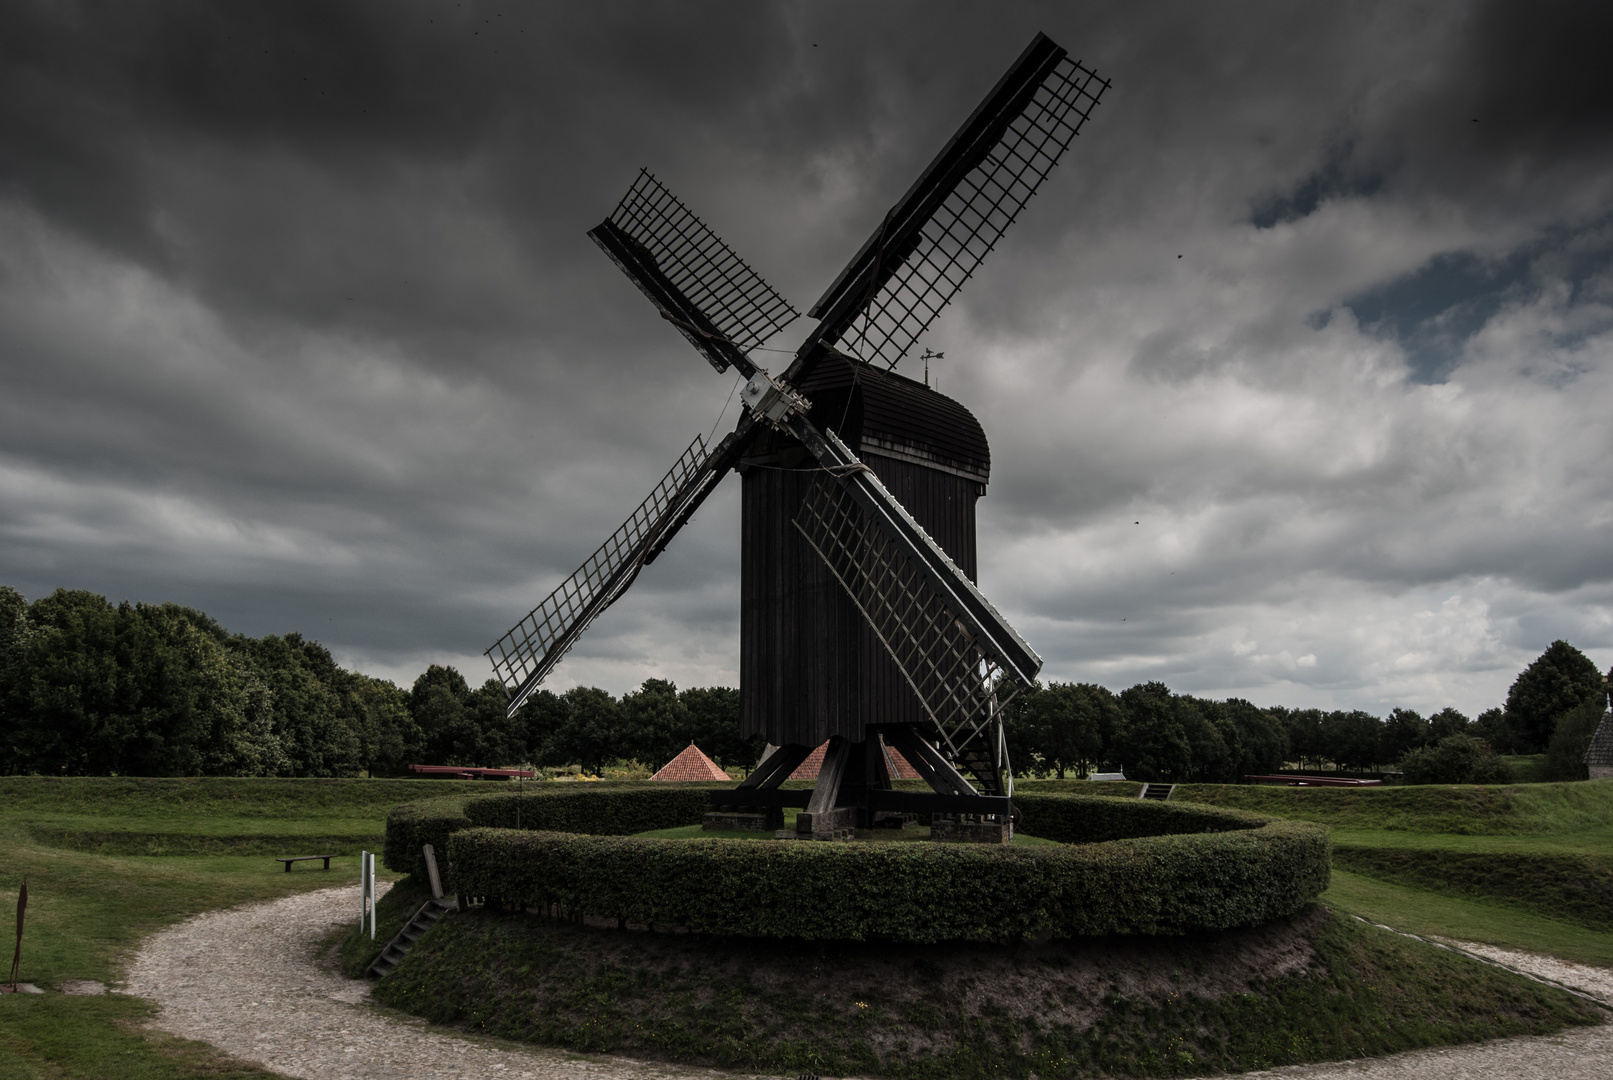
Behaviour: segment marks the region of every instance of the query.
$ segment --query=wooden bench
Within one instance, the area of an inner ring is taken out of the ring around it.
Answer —
[[[276,860],[285,864],[285,871],[290,872],[293,863],[301,861],[323,860],[323,869],[328,870],[330,866],[330,861],[335,856],[327,855],[309,855],[311,856],[288,857],[277,857]]]

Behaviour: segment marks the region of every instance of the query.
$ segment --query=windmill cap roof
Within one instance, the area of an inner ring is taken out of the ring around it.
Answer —
[[[801,383],[800,389],[813,403],[812,418],[818,425],[834,429],[856,453],[872,452],[912,458],[962,473],[983,484],[990,480],[990,450],[982,426],[964,405],[913,379],[860,362],[829,356],[820,361]]]

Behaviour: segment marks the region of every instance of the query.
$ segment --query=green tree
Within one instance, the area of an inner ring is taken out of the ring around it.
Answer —
[[[353,698],[351,707],[358,718],[357,731],[361,748],[361,756],[371,777],[409,776],[408,765],[427,763],[419,758],[423,748],[423,736],[413,717],[409,693],[388,680],[350,673],[346,692]]]
[[[1189,746],[1191,764],[1186,779],[1206,783],[1230,782],[1242,753],[1238,733],[1217,703],[1197,699],[1189,695],[1172,695],[1171,706]]]
[[[125,745],[138,734],[127,707],[131,687],[119,662],[121,621],[118,610],[100,596],[86,591],[60,589],[30,605],[12,707],[18,718],[7,750],[7,771],[63,775],[107,775],[118,771]]]
[[[1509,767],[1490,747],[1468,735],[1458,734],[1445,737],[1436,745],[1420,747],[1407,753],[1399,763],[1405,782],[1409,784],[1507,784],[1512,779]]]
[[[1379,743],[1375,762],[1389,762],[1400,761],[1408,752],[1430,744],[1430,724],[1415,710],[1397,708],[1392,710],[1379,729],[1378,734]]]
[[[1547,749],[1546,776],[1549,780],[1562,781],[1583,780],[1588,778],[1585,756],[1591,741],[1604,715],[1606,699],[1601,691],[1588,697],[1577,706],[1560,714]]]
[[[1470,722],[1468,717],[1453,707],[1448,706],[1429,717],[1429,742],[1436,743],[1452,734],[1469,734]]]
[[[1324,713],[1318,709],[1288,709],[1279,707],[1269,710],[1282,726],[1291,754],[1295,756],[1301,768],[1317,768],[1327,756],[1323,748],[1324,741],[1322,731]]]
[[[302,777],[356,776],[364,766],[364,748],[358,732],[362,721],[355,711],[355,703],[343,695],[348,673],[342,670],[325,647],[294,632],[283,636],[269,635],[257,640],[238,635],[231,643],[267,690],[266,701],[273,733],[286,760],[285,775]]]
[[[559,765],[576,763],[588,774],[601,775],[606,764],[621,757],[623,744],[621,714],[618,702],[607,692],[599,688],[574,687],[559,697],[562,710],[559,724],[546,744],[547,764]]]
[[[741,701],[739,689],[730,687],[688,688],[679,694],[679,700],[689,719],[691,737],[703,751],[721,767],[751,769],[757,762],[766,742],[759,732],[747,738],[741,735]]]
[[[468,696],[467,707],[480,732],[481,744],[480,756],[490,767],[505,767],[519,765],[529,760],[527,722],[530,714],[523,709],[511,716],[508,711],[508,700],[503,684],[496,679],[490,678]]]
[[[1108,754],[1109,760],[1121,765],[1128,777],[1137,780],[1175,782],[1188,780],[1193,772],[1193,752],[1173,702],[1169,688],[1157,681],[1129,687],[1120,693],[1121,720]]]
[[[1601,689],[1601,674],[1590,659],[1568,643],[1558,640],[1553,643],[1517,677],[1508,692],[1505,709],[1509,722],[1517,734],[1518,749],[1526,753],[1536,753],[1546,748],[1559,716],[1578,706]]]
[[[566,710],[561,698],[550,690],[540,689],[528,696],[520,711],[526,739],[526,760],[543,764],[570,764],[560,758],[557,740],[564,725]]]
[[[9,586],[0,586],[0,735],[5,731],[4,726],[12,715],[10,703],[22,671],[29,630],[28,603],[19,591]]]
[[[440,765],[486,766],[484,741],[476,712],[469,708],[471,691],[463,676],[454,667],[432,664],[414,681],[409,694],[410,713],[420,732],[420,754],[427,760],[417,763]]]
[[[1228,744],[1236,748],[1237,759],[1226,782],[1239,782],[1244,775],[1272,773],[1281,769],[1288,753],[1288,740],[1282,724],[1270,711],[1262,709],[1243,699],[1231,698],[1217,706],[1220,716],[1233,727],[1236,739]]]
[[[1493,708],[1482,711],[1474,720],[1466,733],[1489,745],[1499,753],[1506,754],[1517,752],[1517,734],[1504,711],[1500,708]]]
[[[1360,710],[1328,712],[1323,718],[1321,724],[1321,756],[1331,761],[1340,769],[1368,770],[1379,761],[1380,732],[1384,724],[1380,719]]]
[[[1082,776],[1105,758],[1105,730],[1112,733],[1120,721],[1120,705],[1113,693],[1095,684],[1054,682],[1045,686],[1038,685],[1020,693],[1010,704],[1004,718],[1011,760],[1017,770],[1042,774],[1052,773],[1063,779],[1068,769]]]
[[[622,757],[631,758],[655,770],[663,766],[695,739],[691,718],[673,683],[660,679],[648,679],[635,691],[623,696],[619,704],[621,735],[618,752]]]

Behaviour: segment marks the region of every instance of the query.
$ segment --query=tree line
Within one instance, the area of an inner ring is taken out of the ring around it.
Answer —
[[[30,604],[17,590],[0,585],[0,774],[319,777],[405,775],[409,764],[577,766],[595,776],[612,763],[630,760],[658,768],[692,741],[725,768],[749,768],[761,753],[761,740],[739,736],[739,692],[732,687],[679,688],[655,678],[619,698],[593,686],[537,693],[512,716],[506,716],[504,689],[493,678],[473,688],[453,667],[431,665],[408,689],[340,667],[325,647],[296,633],[255,638],[230,633],[205,613],[176,604],[112,603],[89,591],[59,590]],[[1138,780],[1228,782],[1285,766],[1370,771],[1404,763],[1410,778],[1496,779],[1496,753],[1550,752],[1551,768],[1567,780],[1583,774],[1579,759],[1601,715],[1601,676],[1588,657],[1558,641],[1516,679],[1504,705],[1471,720],[1450,707],[1427,718],[1403,708],[1382,719],[1368,713],[1258,707],[1242,699],[1212,700],[1177,693],[1154,681],[1114,693],[1096,684],[1040,684],[1010,701],[1003,714],[1011,758],[1019,774],[1062,777],[1118,768]]]
[[[1008,705],[1005,726],[1016,771],[1062,777],[1102,767],[1123,768],[1129,779],[1168,782],[1232,782],[1250,773],[1269,773],[1289,763],[1302,769],[1371,772],[1399,769],[1413,782],[1504,782],[1510,778],[1501,754],[1545,754],[1548,779],[1583,779],[1585,750],[1606,708],[1603,676],[1588,657],[1566,642],[1556,641],[1512,682],[1504,705],[1470,718],[1449,706],[1426,718],[1412,709],[1395,708],[1384,718],[1359,710],[1260,708],[1240,699],[1215,701],[1172,692],[1159,682],[1141,684],[1115,694],[1098,685],[1052,683],[1021,694]]]

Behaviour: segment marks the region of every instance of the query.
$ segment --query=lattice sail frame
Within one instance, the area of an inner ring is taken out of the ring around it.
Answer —
[[[870,362],[879,361],[894,367],[973,274],[1032,197],[1078,133],[1109,84],[1080,63],[1066,57],[1058,63],[981,162],[969,170],[923,227],[912,252],[884,252],[882,259],[902,258],[902,264],[877,290],[864,309],[838,337],[840,350]]]
[[[946,752],[956,760],[978,739],[989,736],[1000,711],[1022,688],[956,616],[899,544],[870,520],[841,481],[824,472],[810,484],[793,524],[838,580],[900,670],[939,733]],[[995,745],[983,748],[996,758],[1004,749]]]
[[[649,551],[686,496],[694,488],[708,458],[705,439],[699,435],[631,516],[567,580],[485,652],[509,694],[508,711],[513,713],[560,660],[586,627],[617,599],[632,582]]]
[[[751,350],[800,316],[799,312],[647,170],[642,169],[634,183],[608,219],[650,253],[660,270],[715,326],[720,334],[743,352]],[[688,329],[680,325],[679,330],[700,348]]]

